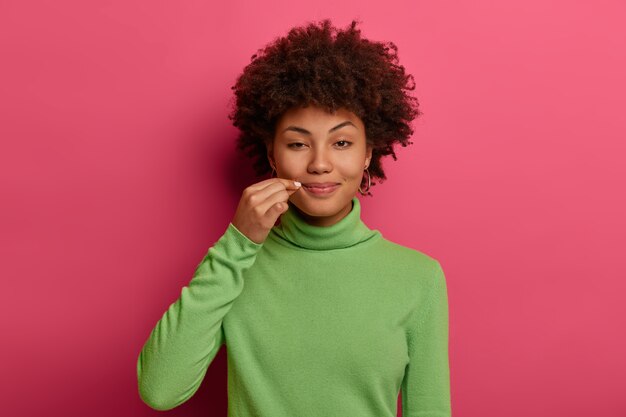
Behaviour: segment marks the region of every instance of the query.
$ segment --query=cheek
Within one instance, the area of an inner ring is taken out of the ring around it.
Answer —
[[[342,175],[349,179],[356,180],[360,180],[363,174],[365,164],[363,163],[361,159],[357,158],[351,158],[344,161],[338,166]]]
[[[298,171],[300,166],[302,165],[298,158],[293,155],[288,155],[284,152],[276,152],[275,157],[277,165],[280,166],[281,170],[288,173]]]

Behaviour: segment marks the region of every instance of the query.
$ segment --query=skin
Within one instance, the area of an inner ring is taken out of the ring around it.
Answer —
[[[290,195],[297,191],[301,187],[291,180],[280,178],[271,178],[253,184],[245,188],[240,199],[232,224],[249,239],[258,244],[264,242],[279,216],[288,209],[288,200]]]
[[[365,169],[369,165],[372,155],[372,145],[367,143],[364,124],[360,118],[349,110],[342,108],[331,114],[318,106],[311,105],[303,108],[295,107],[284,113],[277,123],[273,141],[267,144],[267,157],[276,172],[278,178],[293,179],[302,183],[317,182],[339,182],[339,187],[331,195],[321,196],[312,195],[302,187],[289,196],[289,200],[295,207],[297,213],[309,224],[326,227],[335,224],[348,215],[352,208],[352,199],[358,191]],[[311,134],[290,130],[284,130],[290,127],[296,127],[307,130]],[[332,128],[347,121],[351,123],[329,133]]]

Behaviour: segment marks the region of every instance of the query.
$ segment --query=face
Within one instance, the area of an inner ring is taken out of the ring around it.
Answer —
[[[277,123],[273,143],[268,144],[268,158],[278,177],[299,180],[303,186],[290,196],[289,200],[295,207],[297,212],[310,224],[318,226],[329,226],[336,223],[348,214],[352,208],[351,202],[361,183],[365,168],[369,165],[372,155],[372,146],[366,143],[365,127],[361,119],[353,113],[343,108],[333,114],[315,106],[311,105],[304,108],[293,108],[286,112]],[[306,185],[315,183],[331,183],[336,185],[325,190]]]

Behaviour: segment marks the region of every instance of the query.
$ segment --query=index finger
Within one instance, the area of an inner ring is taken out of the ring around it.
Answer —
[[[301,183],[291,179],[282,178],[274,177],[275,178],[270,178],[252,185],[251,188],[256,191],[264,188],[269,185],[273,183],[278,182],[282,183],[287,189],[292,190],[296,190],[301,187]]]

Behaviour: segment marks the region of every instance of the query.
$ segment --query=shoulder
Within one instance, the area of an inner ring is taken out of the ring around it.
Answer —
[[[428,305],[432,305],[434,300],[442,300],[446,286],[445,279],[439,260],[432,255],[421,250],[403,245],[386,239],[381,239],[377,246],[376,265],[371,268],[384,277],[386,282],[399,290],[394,293],[399,306],[410,306],[413,315],[421,314]]]
[[[424,305],[437,289],[446,287],[444,274],[439,260],[433,256],[420,250],[399,244],[383,237],[378,245],[377,261],[381,263],[376,269],[383,270],[388,280],[404,290],[400,297],[406,297],[408,302],[417,306]]]
[[[379,248],[384,255],[392,257],[395,261],[403,261],[413,266],[417,266],[423,268],[433,268],[439,265],[439,261],[432,256],[420,250],[399,244],[384,237],[380,239]]]

